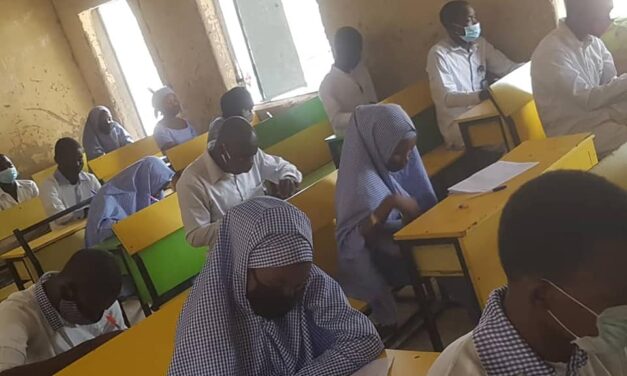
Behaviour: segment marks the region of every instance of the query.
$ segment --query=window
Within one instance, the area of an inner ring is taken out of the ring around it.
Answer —
[[[625,0],[615,0],[614,5],[614,10],[612,14],[613,19],[614,18],[627,18],[627,1]]]
[[[317,91],[322,80],[333,62],[331,48],[325,34],[316,0],[218,0],[219,3],[239,77],[251,92],[256,103],[284,98]]]
[[[134,14],[125,0],[115,0],[104,4],[97,9],[100,16],[110,43],[115,53],[115,57],[121,70],[128,89],[143,127],[147,135],[152,135],[156,121],[152,105],[152,90],[156,90],[163,86],[160,78]]]

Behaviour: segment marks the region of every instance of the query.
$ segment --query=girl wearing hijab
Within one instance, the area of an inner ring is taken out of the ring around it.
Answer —
[[[436,197],[416,147],[417,133],[408,115],[398,105],[368,105],[358,107],[347,130],[342,153],[336,191],[337,239],[339,251],[340,283],[348,295],[368,302],[372,308],[371,318],[378,325],[381,333],[390,331],[397,325],[397,309],[391,289],[409,284],[409,278],[398,247],[393,240],[394,233],[436,204]]]
[[[180,117],[181,107],[177,97],[173,90],[167,87],[163,87],[153,94],[152,102],[155,110],[155,116],[162,114],[163,118],[157,122],[153,135],[158,145],[163,152],[175,146],[186,142],[197,136],[197,133],[188,121]]]
[[[250,200],[231,210],[224,218],[215,250],[208,259],[202,272],[197,278],[179,319],[174,355],[169,368],[169,375],[339,375],[350,375],[379,356],[383,350],[383,345],[374,327],[365,316],[350,307],[339,285],[313,264],[311,224],[305,214],[286,202],[268,197],[261,197]]]
[[[156,157],[146,157],[127,168],[102,187],[93,199],[90,206],[87,223],[86,234],[86,248],[99,244],[113,236],[112,225],[139,211],[160,200],[163,196],[163,189],[169,184],[172,179],[174,172],[168,168],[162,160]]]
[[[133,139],[123,127],[117,122],[113,120],[110,110],[106,107],[102,106],[96,106],[90,111],[84,128],[83,137],[83,146],[87,155],[87,159],[91,160],[113,151],[128,144],[133,143]]]

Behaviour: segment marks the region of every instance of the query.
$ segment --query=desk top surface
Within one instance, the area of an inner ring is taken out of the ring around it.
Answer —
[[[474,107],[458,117],[456,120],[459,124],[490,118],[498,117],[499,113],[494,103],[490,100],[486,100],[478,105],[474,106]]]

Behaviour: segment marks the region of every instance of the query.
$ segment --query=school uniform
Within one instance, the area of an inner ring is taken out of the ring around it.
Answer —
[[[88,160],[92,160],[133,142],[132,138],[126,130],[119,123],[114,121],[111,125],[111,129],[109,133],[104,133],[100,130],[99,125],[100,117],[102,112],[110,112],[105,106],[98,106],[91,110],[88,116],[83,133],[83,146]]]
[[[51,216],[76,205],[96,195],[102,185],[93,174],[81,171],[76,185],[72,185],[62,173],[57,169],[54,174],[44,181],[41,188],[41,198],[47,215]],[[51,227],[56,228],[73,221],[85,218],[85,212],[82,208],[72,213],[67,215],[51,223]]]
[[[156,126],[154,130],[153,136],[160,149],[165,151],[167,148],[171,148],[175,146],[186,142],[198,136],[195,130],[188,121],[185,120],[186,123],[186,127],[182,129],[174,129],[166,127],[161,121]]]
[[[551,137],[588,132],[594,133],[597,152],[602,159],[627,141],[627,75],[618,76],[612,55],[601,40],[593,36],[588,36],[582,41],[577,38],[565,22],[561,21],[558,27],[541,42],[533,54],[531,71],[535,101],[547,135]]]
[[[0,188],[0,211],[5,210],[18,205],[31,199],[38,197],[39,193],[39,189],[34,181],[26,180],[16,180],[17,188],[17,201],[8,193]]]
[[[487,76],[488,72],[500,77],[504,76],[521,65],[513,62],[483,38],[472,44],[469,50],[459,45],[449,38],[445,38],[438,43],[429,51],[427,63],[427,70],[433,100],[435,104],[440,131],[446,143],[449,148],[458,149],[464,147],[461,132],[455,119],[476,105],[481,104],[480,92],[488,87]]]
[[[113,331],[126,329],[119,303],[115,302],[110,308],[105,311],[101,320],[93,324],[80,326],[71,324],[64,320],[52,305],[45,292],[43,284],[56,273],[46,273],[35,285],[25,290],[14,293],[0,304],[0,372],[16,367],[46,360],[52,358],[73,348],[84,342]]]

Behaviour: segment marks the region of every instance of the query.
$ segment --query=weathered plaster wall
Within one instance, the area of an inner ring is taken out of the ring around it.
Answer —
[[[2,49],[0,56],[0,151],[10,156],[25,177],[52,164],[53,145],[59,137],[68,136],[79,138],[86,115],[92,105],[92,97],[75,62],[67,41],[50,0],[0,0],[0,45]]]
[[[444,34],[440,26],[438,14],[445,0],[318,0],[323,21],[329,39],[333,40],[334,33],[340,27],[349,25],[358,28],[365,37],[365,58],[374,80],[380,97],[385,97],[419,79],[426,78],[425,68],[428,51]],[[484,31],[484,36],[513,59],[520,61],[528,59],[538,42],[555,26],[557,17],[555,10],[554,0],[471,0],[479,15]]]

